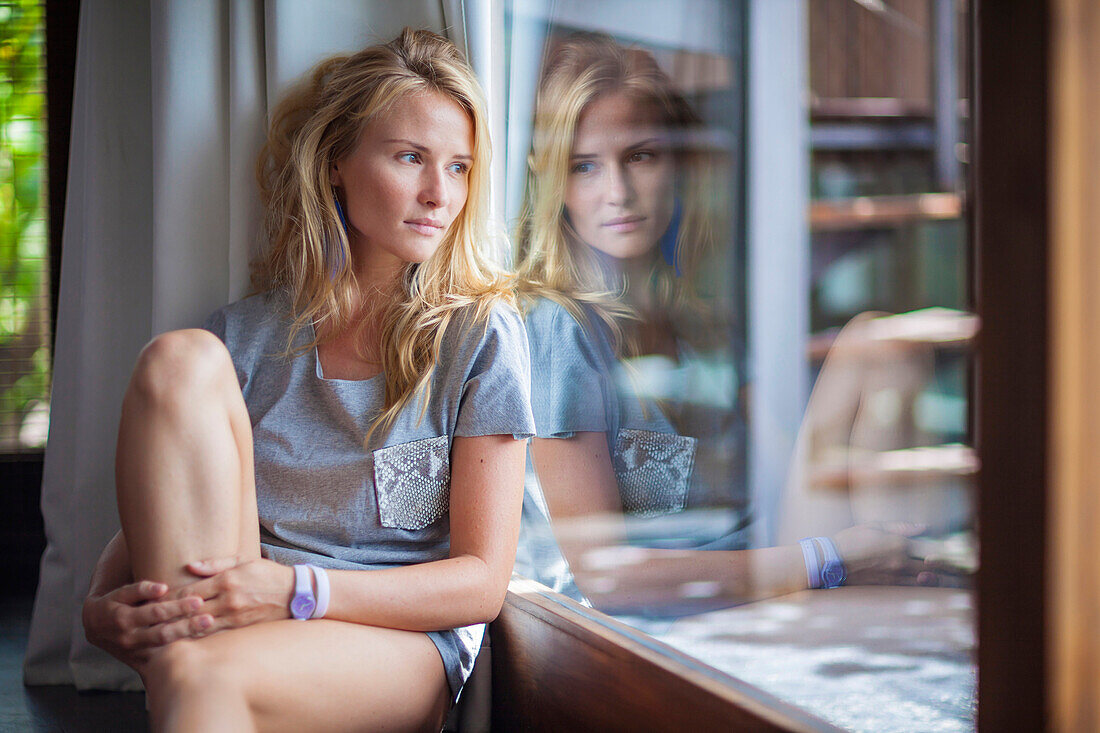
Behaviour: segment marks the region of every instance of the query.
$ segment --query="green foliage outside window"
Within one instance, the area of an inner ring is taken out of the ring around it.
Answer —
[[[0,417],[0,451],[20,447],[39,447],[45,440],[44,416],[48,408],[50,363],[49,349],[48,254],[45,185],[45,156],[44,9],[36,0],[16,0],[0,3]]]

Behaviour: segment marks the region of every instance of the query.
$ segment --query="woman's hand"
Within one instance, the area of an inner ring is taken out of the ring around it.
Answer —
[[[203,599],[203,612],[211,617],[212,622],[203,634],[208,635],[222,630],[241,627],[262,622],[290,618],[289,604],[293,595],[294,581],[294,568],[260,558],[242,560],[238,556],[188,563],[187,570],[203,579],[177,589],[174,597],[195,596]]]
[[[85,599],[82,610],[82,619],[87,640],[138,671],[156,650],[179,639],[203,635],[213,623],[212,617],[200,613],[204,604],[201,598],[186,595],[166,600],[168,588],[165,584],[148,581],[126,584],[103,594],[90,593]]]
[[[847,570],[846,585],[882,584],[889,585],[960,586],[966,578],[961,577],[957,569],[941,563],[928,562],[913,556],[910,539],[924,531],[923,525],[903,522],[883,522],[885,523],[857,525],[838,532],[833,539]]]

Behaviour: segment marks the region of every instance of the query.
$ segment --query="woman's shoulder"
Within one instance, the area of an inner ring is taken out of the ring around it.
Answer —
[[[221,338],[232,351],[234,345],[268,339],[277,331],[284,330],[286,323],[287,306],[285,297],[273,292],[265,292],[251,295],[217,309],[206,320],[203,327]]]
[[[514,343],[526,342],[526,332],[523,319],[514,304],[502,297],[489,301],[472,303],[462,308],[456,315],[449,346],[452,349],[460,349],[464,345],[470,346],[476,344],[479,350],[486,345],[499,342]]]
[[[575,301],[562,301],[544,296],[540,296],[528,302],[524,311],[524,318],[530,337],[569,332],[580,333],[586,331],[583,321],[589,318],[584,305]],[[571,303],[567,307],[566,302]]]
[[[588,305],[572,300],[540,297],[527,305],[525,312],[525,324],[532,353],[548,350],[560,353],[570,349],[580,350],[593,356],[610,349],[608,334],[598,317]]]
[[[525,337],[525,331],[523,319],[514,303],[500,299],[489,304],[486,319],[486,329],[506,333],[513,336]]]

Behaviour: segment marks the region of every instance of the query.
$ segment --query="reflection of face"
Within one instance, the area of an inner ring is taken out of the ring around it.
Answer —
[[[674,160],[668,146],[667,131],[662,128],[655,110],[637,103],[620,92],[594,101],[581,114],[574,140],[565,195],[566,211],[577,233],[586,244],[616,259],[639,257],[653,249],[670,224],[673,208]]]
[[[473,130],[470,118],[456,102],[440,94],[427,92],[406,97],[395,103],[389,111],[365,126],[356,147],[345,157],[332,165],[331,182],[340,190],[349,226],[349,241],[355,257],[374,266],[425,261],[434,253],[448,229],[465,205],[468,185],[467,177],[472,160]]]

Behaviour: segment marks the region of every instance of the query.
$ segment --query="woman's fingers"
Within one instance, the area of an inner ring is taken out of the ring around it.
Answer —
[[[196,561],[188,564],[187,569],[192,573],[201,577],[209,577],[217,574],[241,564],[241,558],[237,556],[227,557]]]
[[[132,619],[133,626],[145,627],[163,624],[194,615],[203,606],[203,598],[191,596],[178,600],[150,603],[134,608]]]
[[[145,601],[154,600],[163,596],[169,590],[166,584],[150,581],[140,581],[135,583],[122,586],[108,594],[112,601],[128,605],[133,605]]]
[[[213,622],[212,617],[204,614],[199,616],[184,618],[139,629],[133,632],[130,638],[131,649],[135,651],[149,649],[164,646],[180,639],[201,637],[205,635]]]
[[[225,592],[229,589],[235,587],[235,582],[230,573],[224,571],[202,579],[176,589],[173,594],[174,598],[181,599],[188,597],[197,597],[207,601]]]
[[[922,534],[928,530],[927,525],[920,523],[900,521],[887,521],[877,524],[877,528],[891,534],[901,535],[905,537],[915,537]]]

